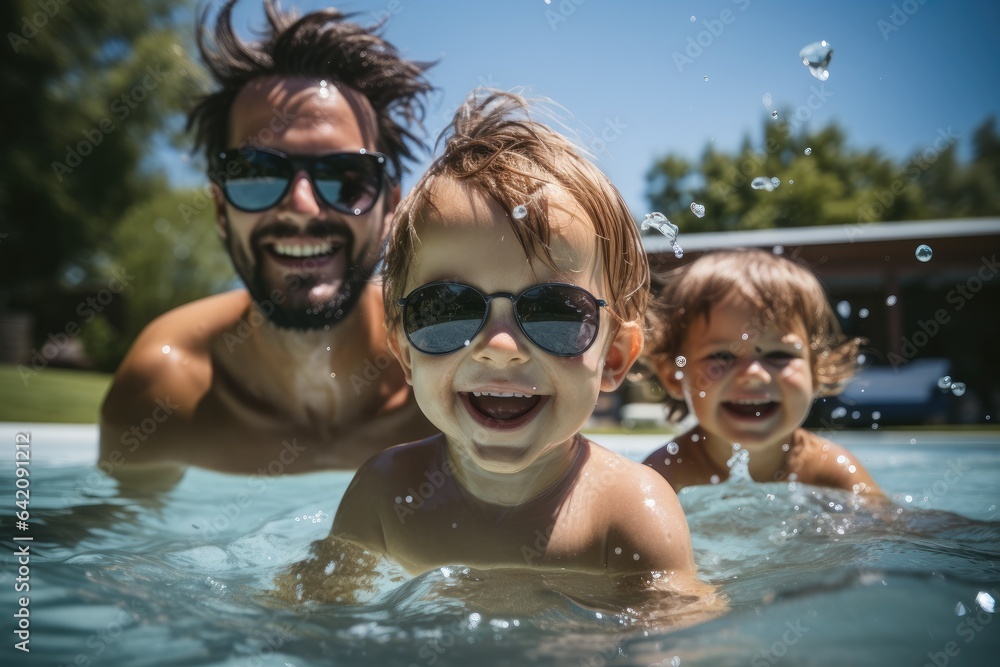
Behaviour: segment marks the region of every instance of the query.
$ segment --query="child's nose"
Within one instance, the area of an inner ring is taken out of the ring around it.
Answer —
[[[473,343],[475,359],[485,363],[490,363],[501,368],[526,362],[530,358],[529,345],[518,326],[513,311],[513,305],[509,299],[497,298],[491,302],[486,322]]]
[[[742,383],[752,385],[769,383],[771,379],[770,375],[758,359],[752,359],[747,363],[739,374],[739,378]]]

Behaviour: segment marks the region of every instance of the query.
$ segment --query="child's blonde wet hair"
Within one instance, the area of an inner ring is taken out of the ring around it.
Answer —
[[[757,316],[745,326],[751,340],[733,342],[734,347],[747,344],[772,322],[787,333],[801,324],[807,335],[816,398],[840,393],[844,381],[851,377],[857,368],[858,350],[864,339],[845,337],[820,282],[809,269],[786,257],[758,249],[733,249],[708,253],[688,265],[653,277],[657,295],[651,299],[647,313],[646,349],[648,357],[659,370],[674,372],[678,355],[692,324],[699,318],[709,319],[712,307],[729,298],[742,298],[758,310]],[[688,415],[685,401],[667,396],[668,412],[672,420],[677,421]]]
[[[551,233],[548,217],[549,199],[557,188],[577,202],[595,229],[595,243],[603,264],[608,301],[613,312],[625,321],[642,320],[648,299],[649,273],[648,262],[638,229],[624,200],[604,174],[569,140],[531,117],[533,106],[525,98],[512,93],[481,89],[471,93],[440,137],[445,143],[445,149],[397,208],[384,257],[383,290],[387,327],[392,330],[399,326],[400,316],[397,300],[405,295],[408,273],[418,239],[415,226],[437,208],[434,199],[437,179],[451,179],[496,201],[508,213],[508,222],[528,258],[537,258],[554,267],[549,244]]]

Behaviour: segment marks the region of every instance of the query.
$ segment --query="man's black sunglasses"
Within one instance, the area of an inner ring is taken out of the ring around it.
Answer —
[[[469,344],[485,325],[492,299],[506,298],[512,301],[517,324],[528,340],[547,353],[562,357],[574,357],[584,353],[595,341],[598,333],[600,308],[608,304],[573,284],[547,283],[533,286],[516,295],[504,292],[487,295],[468,285],[448,282],[434,282],[417,288],[396,303],[402,307],[403,329],[411,346],[424,353],[434,355],[450,354]]]
[[[212,178],[222,189],[228,202],[237,209],[248,212],[260,212],[276,206],[288,193],[294,175],[302,169],[307,172],[315,194],[325,204],[342,213],[360,215],[369,211],[378,199],[386,180],[386,155],[363,151],[333,153],[319,156],[289,155],[270,148],[247,148],[225,149],[217,155],[212,166]]]

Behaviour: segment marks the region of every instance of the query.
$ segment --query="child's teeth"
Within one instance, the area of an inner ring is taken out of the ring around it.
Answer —
[[[524,398],[531,398],[532,395],[518,393],[516,392],[477,392],[472,392],[474,396],[485,396],[507,398],[513,397]]]

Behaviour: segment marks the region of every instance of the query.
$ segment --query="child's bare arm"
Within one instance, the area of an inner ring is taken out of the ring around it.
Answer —
[[[807,460],[803,462],[803,470],[806,474],[800,476],[801,481],[816,485],[843,489],[865,497],[876,497],[885,498],[885,494],[878,486],[870,474],[861,463],[859,459],[842,446],[824,439],[816,438],[816,442],[806,452]]]
[[[668,483],[655,471],[646,466],[630,464],[627,469],[628,474],[620,474],[615,488],[609,492],[606,508],[610,528],[606,545],[606,566],[609,574],[647,573],[652,571],[693,573],[695,568],[689,530],[680,502]]]

